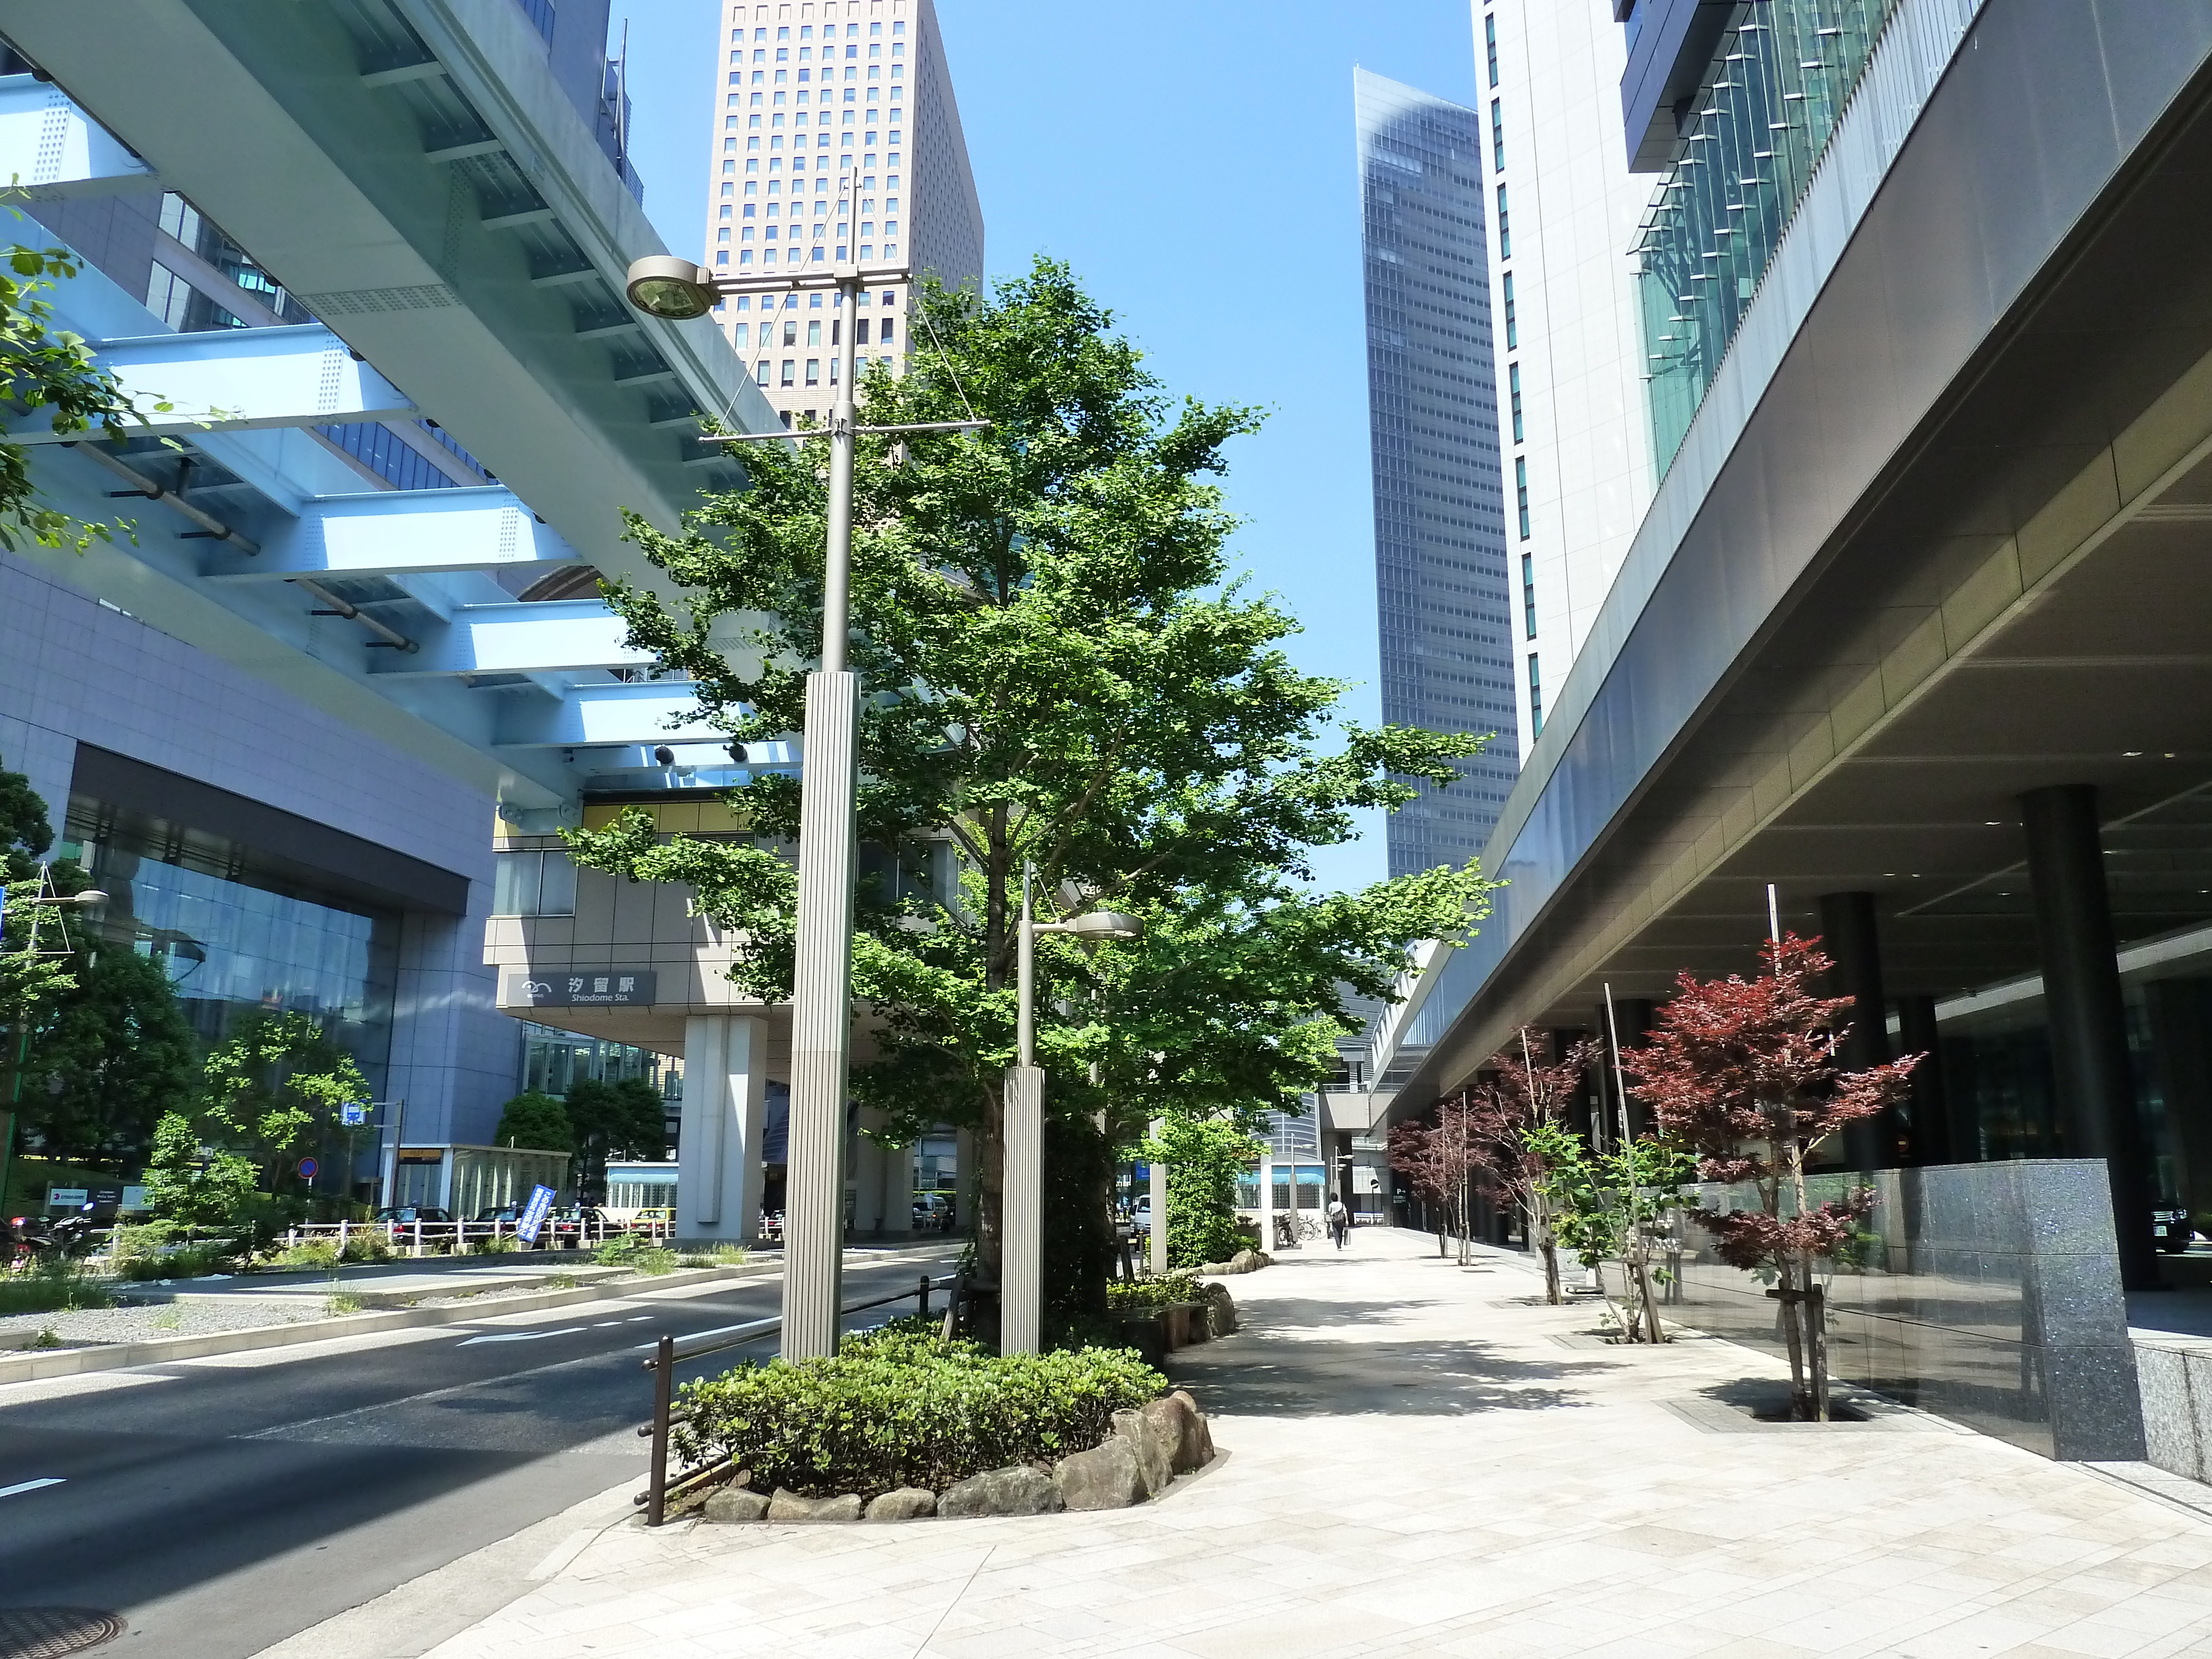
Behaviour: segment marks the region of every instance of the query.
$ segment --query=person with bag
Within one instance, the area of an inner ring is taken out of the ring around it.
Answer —
[[[1341,1250],[1345,1246],[1351,1223],[1351,1213],[1340,1196],[1333,1196],[1327,1207],[1326,1214],[1328,1229],[1337,1248]]]

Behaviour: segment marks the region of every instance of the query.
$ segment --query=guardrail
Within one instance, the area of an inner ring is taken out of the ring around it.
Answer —
[[[647,1490],[633,1496],[633,1505],[644,1508],[648,1527],[663,1524],[668,1498],[725,1468],[727,1460],[701,1465],[671,1480],[667,1463],[671,1428],[689,1415],[673,1408],[673,1370],[677,1364],[780,1332],[782,1322],[780,1316],[678,1337],[664,1334],[656,1342],[654,1357],[642,1362],[642,1368],[654,1373],[653,1417],[637,1429],[638,1437],[651,1439]],[[840,1317],[915,1298],[919,1316],[929,1317],[933,1291],[949,1288],[953,1293],[950,1313],[971,1288],[961,1274],[936,1279],[922,1274],[915,1291],[903,1291],[842,1306]]]
[[[287,1248],[319,1239],[334,1242],[342,1253],[354,1238],[381,1235],[390,1253],[419,1258],[449,1246],[451,1254],[465,1254],[473,1242],[491,1242],[496,1250],[499,1239],[514,1238],[516,1249],[591,1249],[615,1237],[640,1237],[661,1243],[673,1237],[673,1224],[665,1221],[612,1223],[598,1217],[578,1224],[547,1219],[534,1246],[520,1240],[518,1222],[501,1220],[398,1220],[301,1224],[289,1229],[283,1238]]]

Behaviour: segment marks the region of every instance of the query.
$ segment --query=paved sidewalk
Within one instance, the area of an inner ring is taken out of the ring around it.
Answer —
[[[1759,1425],[1730,1401],[1772,1392],[1781,1368],[1749,1350],[1699,1339],[1655,1352],[1594,1346],[1588,1308],[1546,1309],[1523,1263],[1493,1254],[1475,1271],[1439,1261],[1420,1236],[1360,1231],[1346,1254],[1310,1246],[1264,1273],[1229,1281],[1249,1321],[1246,1333],[1178,1358],[1229,1456],[1155,1505],[1109,1514],[811,1528],[616,1526],[542,1566],[543,1585],[432,1652],[435,1659],[685,1659],[772,1654],[796,1659],[1011,1659],[1043,1654],[1139,1659],[1304,1659],[1304,1656],[1711,1656],[1715,1659],[2185,1655],[2212,1652],[2212,1522],[2100,1477],[1905,1412],[1828,1428]]]

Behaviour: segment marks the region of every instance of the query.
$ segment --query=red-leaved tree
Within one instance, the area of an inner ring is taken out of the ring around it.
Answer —
[[[1820,997],[1815,988],[1832,966],[1813,941],[1789,934],[1765,947],[1765,974],[1701,982],[1685,972],[1644,1048],[1622,1055],[1667,1136],[1694,1151],[1706,1181],[1753,1183],[1761,1203],[1759,1210],[1692,1212],[1713,1237],[1720,1260],[1748,1272],[1773,1274],[1778,1283],[1792,1376],[1792,1416],[1799,1420],[1826,1420],[1828,1413],[1825,1316],[1814,1264],[1835,1258],[1871,1205],[1870,1191],[1816,1205],[1808,1202],[1805,1168],[1812,1152],[1852,1122],[1874,1115],[1903,1097],[1917,1055],[1855,1073],[1842,1072],[1833,1058],[1853,999]]]
[[[1459,1238],[1462,1265],[1468,1260],[1468,1207],[1474,1164],[1474,1144],[1464,1097],[1441,1101],[1428,1121],[1404,1121],[1392,1127],[1386,1146],[1390,1168],[1403,1176],[1434,1216],[1451,1219]],[[1437,1225],[1440,1259],[1445,1255],[1445,1228]]]
[[[1543,1147],[1547,1137],[1532,1133],[1540,1125],[1562,1123],[1571,1099],[1602,1051],[1595,1041],[1578,1042],[1557,1060],[1547,1062],[1536,1059],[1537,1037],[1523,1027],[1512,1048],[1495,1055],[1464,1097],[1474,1158],[1491,1190],[1521,1210],[1526,1238],[1543,1261],[1547,1302],[1556,1305],[1564,1301],[1549,1198],[1551,1168]]]

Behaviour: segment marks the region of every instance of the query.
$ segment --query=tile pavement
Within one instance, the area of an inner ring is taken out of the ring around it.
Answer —
[[[1182,1355],[1178,1372],[1209,1408],[1225,1458],[1151,1506],[1108,1514],[867,1527],[609,1528],[507,1607],[433,1649],[433,1659],[1018,1659],[1042,1655],[1146,1659],[1272,1659],[1402,1654],[1638,1659],[1949,1659],[2212,1654],[2212,1521],[2083,1468],[2060,1464],[1909,1412],[1826,1429],[1716,1427],[1715,1401],[1773,1389],[1779,1366],[1730,1343],[1689,1339],[1657,1352],[1589,1346],[1588,1308],[1546,1309],[1519,1260],[1490,1253],[1472,1270],[1439,1261],[1419,1236],[1361,1232],[1346,1254],[1310,1248],[1232,1285],[1249,1322],[1244,1334]]]

